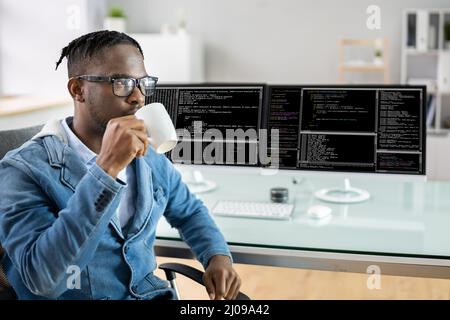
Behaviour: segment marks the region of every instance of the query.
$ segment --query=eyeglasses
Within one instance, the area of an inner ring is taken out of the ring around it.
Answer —
[[[123,77],[93,76],[95,75],[82,75],[80,76],[72,77],[75,79],[80,79],[92,82],[108,82],[112,83],[113,94],[119,97],[127,97],[131,95],[135,87],[137,86],[143,95],[147,97],[154,95],[156,84],[159,78],[151,76],[147,76],[139,79]]]

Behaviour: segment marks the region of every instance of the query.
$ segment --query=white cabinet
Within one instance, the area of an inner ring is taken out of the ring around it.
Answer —
[[[416,47],[417,51],[423,52],[427,51],[429,46],[429,42],[428,39],[430,35],[429,32],[429,14],[427,11],[423,10],[419,10],[416,15],[417,22],[416,43]]]
[[[147,72],[151,75],[157,76],[160,82],[201,82],[205,81],[204,68],[204,49],[201,39],[195,36],[181,33],[183,34],[128,34],[138,41],[142,48],[144,53],[144,61]]]
[[[438,135],[431,135],[427,137],[427,147],[426,164],[427,178],[430,180],[450,180],[450,139],[446,135],[442,136]]]
[[[402,67],[401,72],[403,84],[418,84],[427,85],[427,125],[429,133],[450,133],[450,44],[450,8],[446,9],[424,9],[409,9],[405,10],[403,18],[402,61]]]
[[[431,180],[450,180],[450,45],[450,32],[445,30],[450,30],[450,9],[432,9],[422,8],[420,9],[409,9],[405,10],[403,18],[402,59],[402,83],[427,85],[428,96],[427,101],[426,119],[428,136],[427,137],[427,177]]]
[[[450,51],[445,51],[447,52],[440,52],[439,54],[438,69],[438,87],[440,91],[448,93],[450,92]]]

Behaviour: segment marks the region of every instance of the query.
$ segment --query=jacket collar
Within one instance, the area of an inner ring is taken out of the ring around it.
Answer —
[[[61,119],[53,118],[52,118],[44,125],[40,132],[38,132],[34,137],[33,135],[32,140],[45,137],[48,136],[55,136],[59,138],[64,144],[68,144],[68,140],[63,127],[62,128]]]
[[[36,135],[32,137],[32,140],[36,140],[42,138],[44,146],[49,158],[50,165],[60,167],[63,163],[63,159],[64,147],[68,145],[68,140],[64,130],[61,123],[61,119],[51,118],[44,126]],[[61,148],[61,141],[63,145]]]
[[[65,185],[74,191],[79,181],[85,174],[87,169],[81,158],[73,155],[73,150],[68,145],[68,139],[61,123],[61,119],[50,119],[44,126],[41,131],[32,138],[32,140],[42,139],[43,146],[47,153],[50,166],[60,168],[60,181]]]

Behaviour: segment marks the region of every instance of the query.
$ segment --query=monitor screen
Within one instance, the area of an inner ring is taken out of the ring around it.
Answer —
[[[425,175],[425,105],[426,89],[422,86],[354,86],[350,85],[320,86],[267,85],[261,84],[204,84],[178,85],[158,85],[155,95],[145,102],[161,102],[166,106],[178,132],[180,143],[168,156],[174,163],[261,167],[272,167],[275,162],[277,169],[294,170]],[[262,139],[263,130],[267,135],[266,139]],[[263,159],[273,160],[268,162]]]
[[[220,84],[200,85],[159,85],[155,93],[146,103],[161,102],[166,108],[171,116],[180,139],[179,145],[167,156],[175,163],[190,164],[234,165],[245,166],[258,166],[258,145],[259,139],[258,134],[260,127],[265,85],[258,84],[244,85]]]
[[[425,110],[424,106],[426,94],[424,87],[398,86],[366,87],[358,86],[269,86],[264,127],[269,130],[278,128],[279,136],[278,148],[270,147],[271,153],[278,155],[280,169],[384,173],[399,173],[421,175],[425,175]]]

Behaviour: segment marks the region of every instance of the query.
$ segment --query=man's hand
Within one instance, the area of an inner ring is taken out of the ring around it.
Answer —
[[[236,299],[241,285],[241,281],[236,271],[233,269],[231,261],[228,256],[216,255],[211,258],[203,276],[203,280],[211,300],[219,300],[223,299],[230,300]]]
[[[119,172],[124,168],[136,157],[144,156],[147,150],[148,143],[147,134],[143,120],[138,119],[133,115],[112,119],[108,123],[103,137],[101,149],[97,158],[97,164],[107,173],[114,178],[116,178]]]

